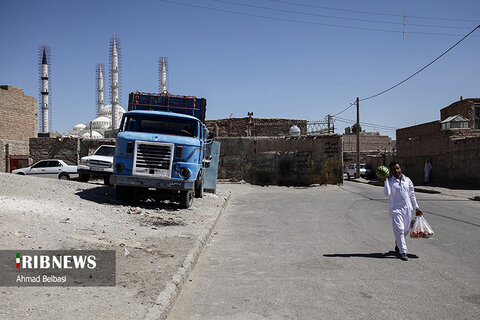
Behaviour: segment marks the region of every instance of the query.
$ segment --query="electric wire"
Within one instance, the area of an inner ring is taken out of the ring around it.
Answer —
[[[366,14],[370,15],[385,16],[404,17],[416,19],[433,20],[437,20],[446,21],[444,20],[453,21],[476,22],[478,22],[478,20],[465,19],[455,18],[429,17],[415,16],[405,15],[386,13],[381,13],[368,11],[364,11],[348,9],[336,8],[317,5],[304,4],[295,2],[278,0],[265,0],[267,1],[291,5],[304,7],[324,9],[328,10],[348,12],[355,13]]]
[[[374,28],[363,27],[357,26],[336,24],[328,23],[324,23],[309,21],[294,19],[283,18],[243,12],[226,9],[216,8],[210,7],[184,3],[175,1],[167,0],[157,0],[162,2],[176,5],[207,10],[212,11],[221,12],[245,16],[260,18],[270,20],[294,23],[332,27],[338,28],[359,30],[381,32],[387,33],[408,34],[426,35],[445,36],[461,36],[460,34],[446,33],[432,32],[410,31],[394,30]]]
[[[272,11],[302,15],[335,19],[364,22],[385,24],[396,25],[422,27],[447,28],[454,29],[469,29],[472,27],[460,26],[431,25],[420,24],[416,24],[400,22],[385,21],[364,19],[359,18],[345,17],[335,16],[320,14],[304,12],[290,10],[280,9],[269,7],[254,5],[249,4],[223,0],[213,0],[211,1],[222,3],[229,4],[237,6],[268,10]]]
[[[439,56],[429,63],[408,77],[391,87],[378,93],[368,97],[360,99],[359,101],[363,101],[371,99],[381,95],[395,88],[404,83],[427,68],[438,60],[454,48],[469,36],[480,27],[480,25],[479,25],[458,41]]]

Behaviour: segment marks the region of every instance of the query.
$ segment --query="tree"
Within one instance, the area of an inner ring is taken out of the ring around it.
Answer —
[[[357,124],[355,124],[357,123],[353,124],[351,128],[351,132],[356,134],[357,132]],[[359,130],[358,132],[362,132],[362,129],[360,125],[358,126]]]
[[[346,127],[345,130],[345,134],[349,135],[350,133],[351,135],[351,128],[350,127]]]

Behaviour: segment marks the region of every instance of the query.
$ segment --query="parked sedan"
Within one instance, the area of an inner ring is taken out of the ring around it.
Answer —
[[[29,167],[13,170],[12,173],[16,174],[25,175],[29,175],[67,180],[78,177],[77,166],[74,165],[63,160],[51,159],[46,160],[42,160]]]
[[[360,176],[364,178],[369,178],[373,176],[373,172],[372,169],[368,168],[367,168],[365,164],[360,164]],[[356,164],[350,164],[346,171],[347,175],[347,178],[350,180],[351,177],[355,177],[356,173]]]

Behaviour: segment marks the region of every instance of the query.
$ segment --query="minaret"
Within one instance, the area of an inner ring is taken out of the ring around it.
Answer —
[[[47,50],[46,46],[43,46],[43,54],[41,66],[41,123],[41,133],[49,133],[49,101],[48,78],[48,73]]]
[[[97,67],[97,116],[99,115],[101,111],[104,106],[104,87],[103,72],[103,68],[102,64],[98,64]]]
[[[160,57],[159,59],[159,63],[160,83],[160,93],[167,93],[167,65],[168,61],[166,57]]]
[[[117,40],[114,33],[111,44],[111,70],[110,68],[111,76],[111,94],[112,116],[112,130],[118,129],[120,124],[119,122],[117,108],[119,105],[119,61],[117,47]]]

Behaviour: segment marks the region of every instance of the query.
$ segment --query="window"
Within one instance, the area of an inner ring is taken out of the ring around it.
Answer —
[[[474,106],[474,129],[480,129],[480,104],[476,103]]]
[[[32,168],[40,168],[47,167],[48,165],[48,161],[41,161],[32,166]]]
[[[48,161],[47,167],[58,167],[62,165],[57,161]]]

